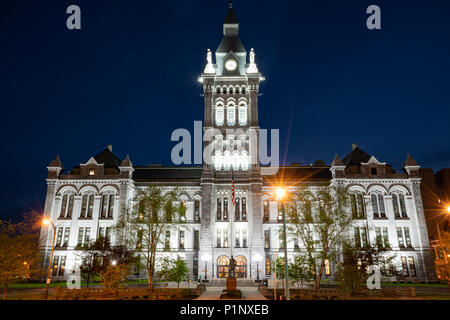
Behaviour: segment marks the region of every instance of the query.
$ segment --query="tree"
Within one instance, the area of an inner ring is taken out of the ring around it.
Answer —
[[[156,274],[159,279],[163,279],[164,281],[164,288],[166,288],[168,280],[169,282],[170,280],[171,272],[174,267],[175,263],[174,259],[170,259],[172,258],[165,256],[167,257],[162,257],[159,262],[159,265]]]
[[[121,265],[109,265],[104,268],[101,273],[101,284],[105,286],[106,292],[113,293],[117,295],[120,283],[126,280],[129,273],[129,265],[119,264]]]
[[[360,289],[366,282],[370,275],[367,271],[370,266],[378,266],[381,275],[387,277],[396,277],[397,279],[403,277],[403,274],[394,262],[395,256],[393,255],[387,255],[387,249],[380,246],[367,244],[361,247],[349,242],[345,242],[343,245],[343,258],[337,265],[337,276],[342,282],[344,288],[349,291]]]
[[[10,221],[0,221],[0,280],[4,287],[3,294],[3,299],[6,299],[7,294],[8,284],[15,282],[24,281],[30,279],[32,275],[38,273],[40,270],[39,234],[36,227],[37,214],[33,212],[25,214],[22,221],[14,223]]]
[[[301,283],[301,291],[303,297],[304,281],[314,281],[315,277],[308,259],[305,255],[301,254],[297,254],[294,258],[293,262],[289,263],[288,270],[289,275],[289,279],[295,284]]]
[[[163,244],[166,236],[166,232],[171,232],[185,227],[185,208],[174,203],[177,199],[179,194],[177,190],[172,190],[164,193],[161,187],[152,185],[146,188],[138,190],[130,209],[124,211],[119,220],[116,226],[118,236],[121,237],[121,242],[132,248],[135,248],[135,252],[142,256],[147,270],[149,288],[153,289],[153,280],[155,272],[156,262],[156,255],[158,246]]]
[[[178,289],[181,282],[186,279],[189,275],[189,269],[185,261],[181,259],[178,258],[175,262],[173,267],[170,271],[170,280],[176,282],[177,284]]]
[[[339,249],[344,235],[352,224],[352,217],[348,211],[349,197],[343,187],[327,186],[323,186],[318,188],[317,192],[313,192],[304,186],[300,186],[299,191],[291,196],[287,204],[286,216],[289,224],[288,232],[294,237],[300,239],[307,254],[308,261],[316,275],[315,278],[315,289],[319,289],[323,273],[325,268],[326,260],[331,261],[337,261],[339,254]]]
[[[111,245],[109,238],[105,237],[99,237],[93,242],[88,242],[82,246],[77,247],[78,250],[82,250],[82,263],[80,267],[80,272],[86,280],[88,288],[91,279],[102,274],[106,268],[114,262],[114,264],[128,267],[136,262],[137,258],[135,256],[133,251],[123,245]]]

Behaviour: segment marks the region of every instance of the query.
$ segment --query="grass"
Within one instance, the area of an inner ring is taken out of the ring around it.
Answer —
[[[442,288],[448,288],[448,284],[446,283],[402,283],[388,282],[384,282],[380,285],[383,287],[390,286],[395,286],[414,287],[423,287]]]

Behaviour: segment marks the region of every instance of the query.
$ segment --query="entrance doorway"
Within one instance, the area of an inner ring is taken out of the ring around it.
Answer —
[[[236,266],[235,270],[236,278],[247,278],[247,262],[245,257],[243,256],[238,256],[235,258],[236,262]]]
[[[217,277],[220,278],[226,278],[228,277],[229,269],[229,258],[226,256],[220,256],[217,261]]]

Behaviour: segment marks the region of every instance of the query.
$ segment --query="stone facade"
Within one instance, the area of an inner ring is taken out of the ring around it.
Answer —
[[[406,262],[406,271],[412,281],[435,281],[435,275],[432,252],[429,243],[420,190],[419,166],[408,156],[403,173],[399,173],[354,145],[352,150],[342,161],[337,155],[330,167],[319,161],[314,165],[302,166],[298,164],[281,168],[275,175],[259,165],[259,142],[250,135],[259,132],[258,101],[260,82],[264,80],[257,68],[253,48],[248,55],[238,36],[239,25],[231,7],[224,23],[224,35],[216,54],[216,64],[212,64],[212,53],[207,51],[207,64],[201,78],[205,97],[204,132],[210,134],[210,139],[204,142],[204,149],[208,151],[203,166],[191,167],[133,166],[128,156],[120,161],[109,146],[93,158],[65,173],[59,156],[48,166],[47,191],[44,214],[56,224],[57,232],[54,265],[54,278],[63,278],[65,273],[76,268],[81,262],[76,246],[101,235],[109,236],[114,244],[120,239],[111,231],[123,211],[132,206],[136,190],[152,184],[159,186],[166,192],[178,186],[182,192],[179,200],[184,202],[187,208],[186,219],[190,229],[184,233],[184,247],[180,248],[180,233],[171,234],[170,250],[164,250],[162,243],[159,247],[160,255],[169,255],[185,259],[191,268],[191,277],[215,278],[227,276],[227,260],[233,255],[238,265],[237,276],[247,278],[271,278],[269,267],[276,255],[282,256],[278,232],[281,226],[279,205],[274,196],[275,186],[282,182],[290,192],[295,192],[300,183],[315,193],[321,185],[337,185],[345,187],[349,193],[363,200],[363,217],[357,218],[348,234],[352,237],[354,228],[366,228],[367,239],[374,244],[378,230],[383,230],[390,245],[390,252],[396,255],[399,266]],[[295,238],[288,237],[288,256],[292,256],[301,248]],[[51,235],[43,227],[42,235],[48,258],[51,247]],[[236,206],[232,202],[232,185],[234,181]],[[142,270],[136,276],[146,276]],[[334,266],[330,266],[332,278]]]

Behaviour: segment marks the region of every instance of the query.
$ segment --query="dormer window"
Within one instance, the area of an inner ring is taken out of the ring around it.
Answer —
[[[93,169],[89,169],[89,176],[94,176],[95,172],[95,170]]]
[[[371,175],[377,175],[377,168],[375,167],[371,167],[373,168],[370,168]]]

